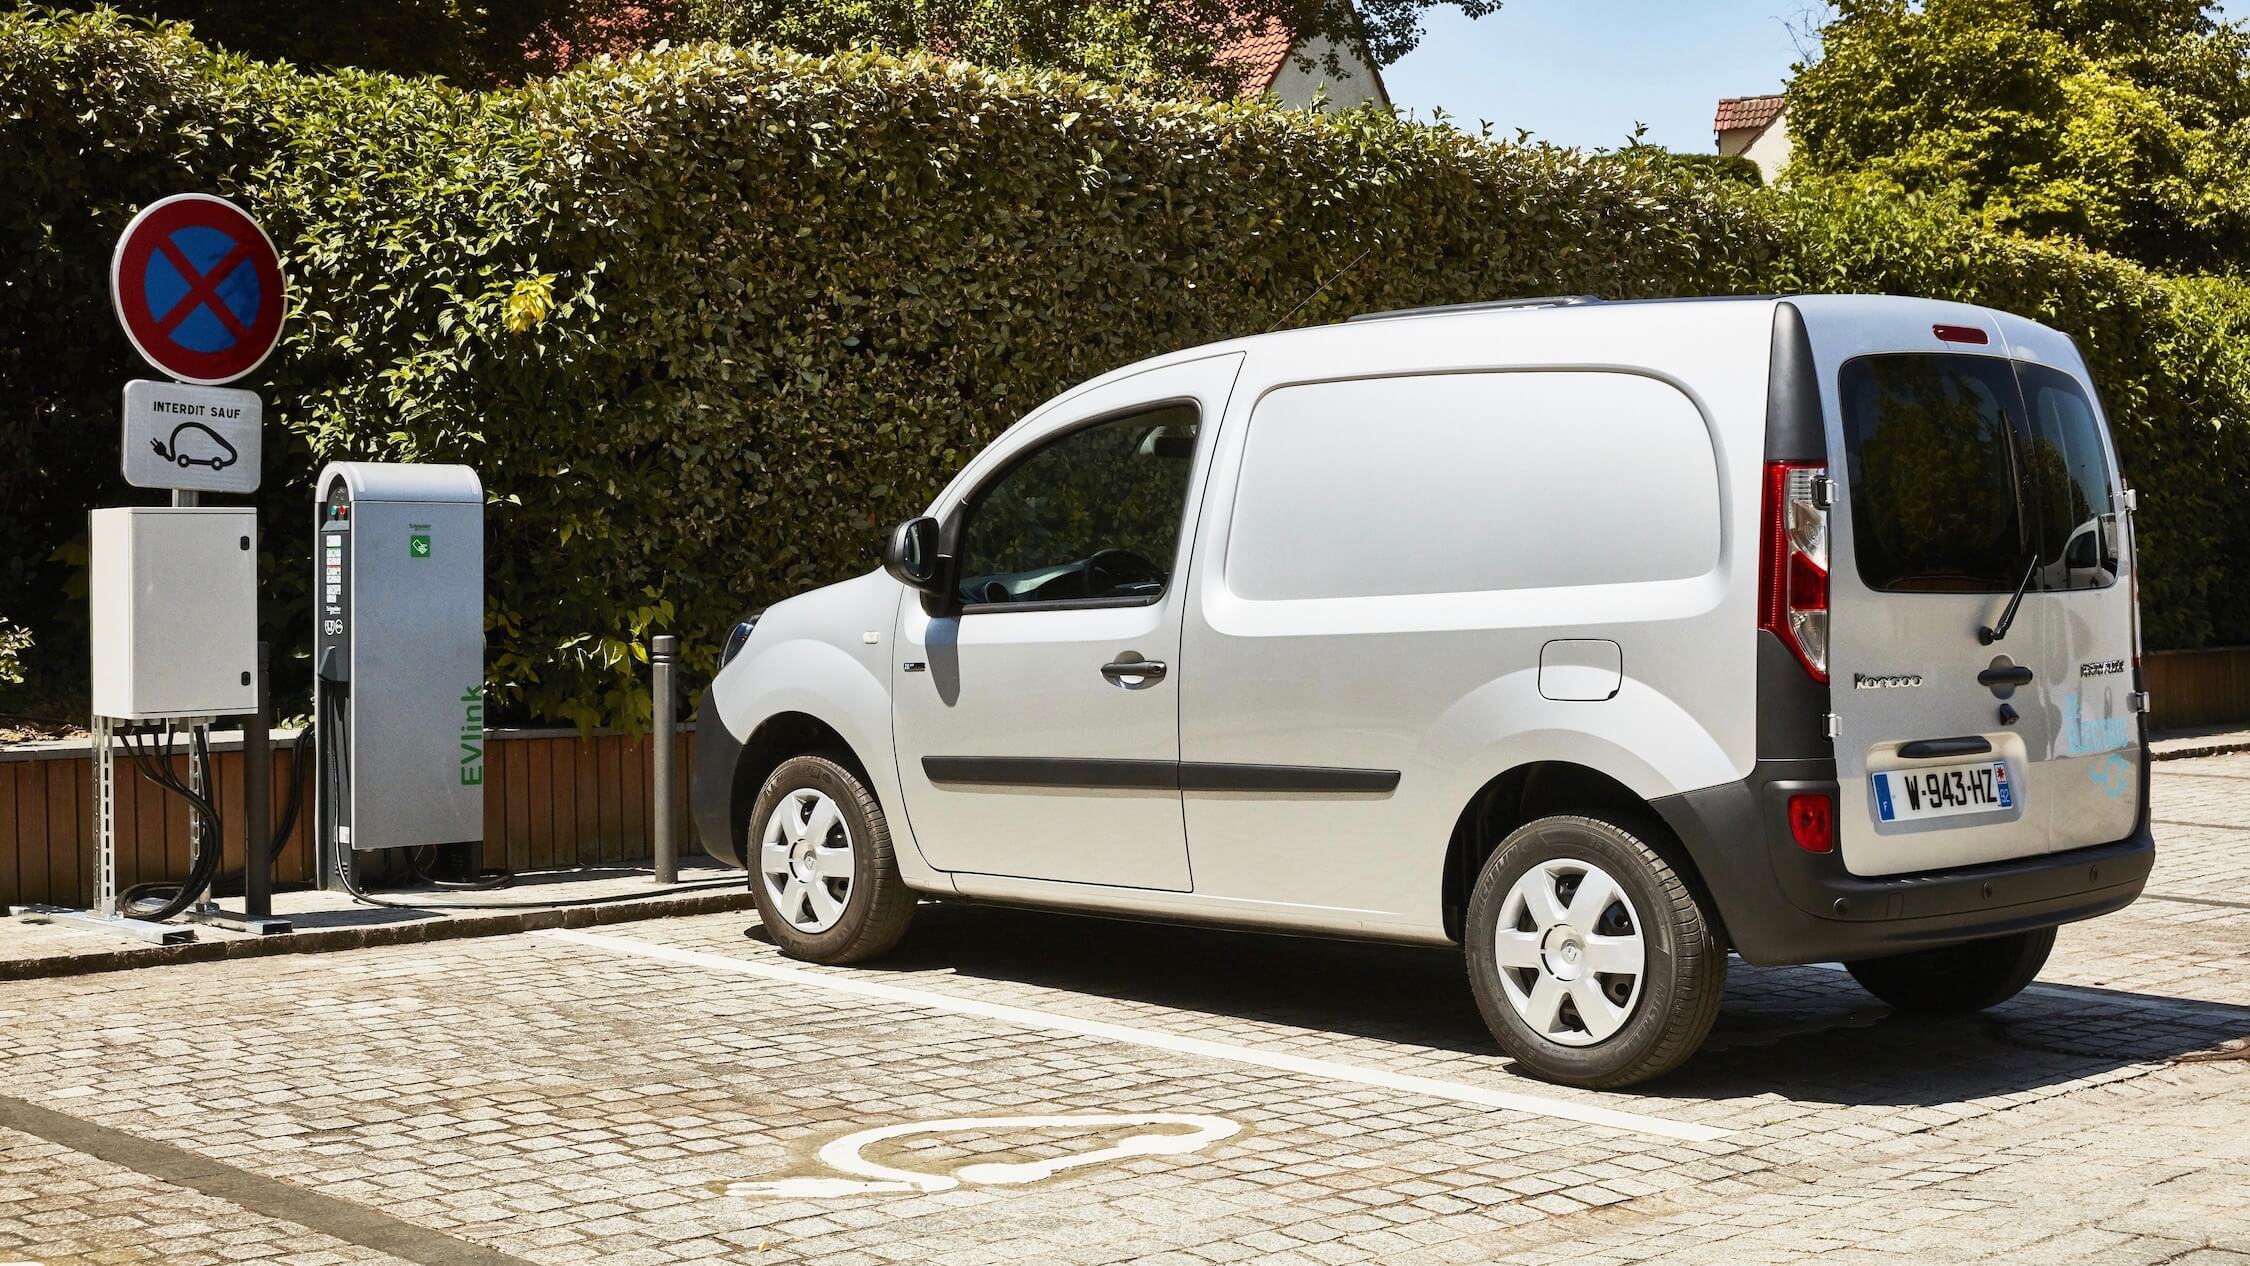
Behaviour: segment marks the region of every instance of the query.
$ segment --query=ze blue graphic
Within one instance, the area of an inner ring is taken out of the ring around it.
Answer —
[[[2103,789],[2107,797],[2114,799],[2127,794],[2131,789],[2134,765],[2121,754],[2111,753],[2105,761],[2089,769],[2090,780]]]

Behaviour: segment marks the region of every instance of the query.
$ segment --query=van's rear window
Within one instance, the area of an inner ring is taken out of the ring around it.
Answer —
[[[2025,453],[2030,527],[2042,546],[2039,587],[2050,590],[2100,588],[2115,582],[2118,570],[2118,524],[2112,512],[2112,470],[2095,408],[2075,379],[2050,367],[2023,364],[2018,369],[2030,438]]]
[[[2009,412],[2020,408],[2017,384],[2005,360],[1955,355],[1894,355],[1857,358],[1844,366],[1840,382],[1852,529],[1859,575],[1869,589],[1894,592],[2011,592],[2030,561],[2014,474]]]
[[[1890,592],[2011,592],[2038,556],[2030,587],[2036,590],[2100,588],[2117,580],[2117,543],[2112,501],[2114,478],[2095,407],[2075,379],[2054,369],[1989,356],[1901,354],[1857,358],[1845,365],[1840,382],[1855,557],[1864,585]]]

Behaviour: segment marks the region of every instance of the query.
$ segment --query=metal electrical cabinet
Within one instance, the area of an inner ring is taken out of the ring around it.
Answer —
[[[353,851],[477,842],[484,832],[484,645],[483,490],[469,466],[330,463],[316,483],[315,594],[316,738],[320,747],[318,819],[324,847]],[[324,860],[324,882],[334,869]]]
[[[133,720],[203,718],[255,711],[257,540],[255,511],[247,507],[119,507],[93,510],[89,517],[89,587],[92,657],[92,708],[97,716]]]

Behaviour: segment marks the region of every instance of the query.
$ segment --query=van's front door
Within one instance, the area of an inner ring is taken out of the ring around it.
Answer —
[[[1201,465],[1241,360],[1231,355],[1140,373],[1074,397],[1056,414],[982,456],[953,505],[940,507],[957,595],[950,607],[933,616],[913,597],[902,603],[893,674],[894,735],[906,810],[918,848],[930,864],[945,871],[1169,890],[1191,887],[1179,788],[1178,661],[1186,550]]]
[[[1995,322],[1980,343],[1849,355],[1837,366],[1829,452],[1841,488],[1832,515],[1832,692],[1836,713],[1842,859],[1854,874],[1883,875],[1945,869],[2113,842],[2131,835],[2137,810],[2137,727],[2129,706],[2134,630],[2113,456],[2081,363],[2065,341],[2037,349],[2041,363],[2011,357]]]

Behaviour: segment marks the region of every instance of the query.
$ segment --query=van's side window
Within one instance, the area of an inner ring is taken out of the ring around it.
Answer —
[[[1174,565],[1198,431],[1198,412],[1193,405],[1175,403],[1105,420],[1064,433],[1019,458],[979,490],[966,507],[961,529],[961,597],[970,606],[1082,601],[1153,602],[1165,591]]]

